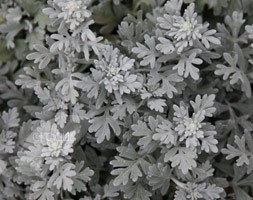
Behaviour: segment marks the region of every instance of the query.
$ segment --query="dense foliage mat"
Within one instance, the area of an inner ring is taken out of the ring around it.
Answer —
[[[136,200],[253,200],[253,101],[252,94],[253,72],[253,0],[77,0],[0,0],[0,188],[0,200],[7,200]]]

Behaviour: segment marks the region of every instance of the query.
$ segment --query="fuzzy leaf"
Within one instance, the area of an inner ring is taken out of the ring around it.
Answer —
[[[114,186],[118,186],[122,184],[126,185],[129,181],[130,178],[133,182],[137,182],[138,178],[143,176],[143,172],[145,173],[147,172],[147,168],[149,164],[142,156],[138,155],[134,148],[130,145],[127,147],[119,147],[116,149],[120,152],[120,156],[115,156],[116,160],[113,160],[109,163],[115,168],[111,172],[112,175],[117,175],[113,182]]]
[[[75,167],[75,165],[68,163],[66,163],[60,168],[58,173],[57,174],[55,181],[54,180],[53,185],[55,185],[57,189],[63,188],[65,190],[71,191],[74,182],[72,177],[76,176],[76,173],[74,169]],[[53,174],[52,178],[54,176]]]
[[[97,138],[97,142],[100,143],[102,143],[105,139],[110,140],[112,130],[115,135],[119,136],[121,132],[121,129],[118,122],[114,120],[112,116],[110,116],[108,111],[106,111],[103,116],[94,117],[94,118],[89,120],[89,124],[90,122],[91,124],[89,128],[89,132],[95,132],[95,137]]]
[[[188,171],[197,166],[197,164],[195,160],[197,157],[197,156],[196,152],[192,151],[191,149],[180,147],[174,147],[166,152],[165,154],[164,161],[166,162],[171,161],[171,165],[172,167],[176,167],[176,166],[181,170],[183,174],[187,174],[188,172]]]
[[[19,124],[20,118],[19,120],[18,115],[17,108],[13,108],[11,109],[7,112],[5,111],[3,112],[1,117],[7,129],[19,126]]]
[[[162,195],[166,194],[167,190],[168,191],[170,184],[171,170],[166,164],[165,167],[162,163],[158,163],[151,166],[149,166],[148,174],[147,178],[149,182],[149,185],[153,187],[151,188],[154,190],[161,189],[161,191]]]
[[[249,132],[247,132],[240,138],[236,135],[234,141],[237,147],[237,148],[230,144],[227,144],[227,148],[224,148],[220,151],[224,154],[227,154],[226,158],[227,160],[232,159],[238,157],[236,161],[237,166],[240,166],[247,165],[248,171],[248,173],[251,173],[253,170],[253,139]]]
[[[155,130],[158,125],[159,119],[156,119],[151,116],[148,119],[148,123],[142,122],[143,121],[138,121],[138,123],[131,126],[132,130],[134,131],[132,135],[137,137],[141,137],[137,143],[138,145],[144,149],[152,142],[152,135],[154,134]]]
[[[48,49],[45,47],[41,45],[37,44],[35,46],[34,44],[34,49],[38,52],[34,52],[27,55],[26,58],[29,60],[34,60],[34,63],[39,63],[39,69],[44,69],[48,65],[50,61],[54,59],[54,54],[50,53]]]
[[[151,68],[155,68],[156,64],[155,62],[156,62],[157,53],[156,49],[155,38],[150,36],[146,34],[145,36],[144,34],[145,44],[149,47],[147,47],[142,44],[137,42],[137,47],[135,47],[132,49],[133,53],[137,54],[138,59],[139,58],[142,58],[142,61],[139,63],[143,66],[151,65],[150,66]]]
[[[199,58],[196,58],[197,53],[193,53],[187,58],[181,58],[178,63],[178,64],[173,67],[173,70],[177,70],[179,75],[182,76],[184,76],[186,78],[190,75],[194,80],[198,80],[199,78],[199,69],[192,64],[198,65],[202,64],[203,61]]]
[[[162,122],[163,123],[158,125],[158,128],[156,128],[156,132],[153,136],[152,138],[153,140],[157,140],[161,142],[161,144],[171,144],[175,145],[177,140],[177,136],[174,130],[173,131],[173,126],[171,122],[167,120],[165,120]]]
[[[124,196],[126,199],[135,200],[150,200],[150,197],[153,195],[143,187],[142,184],[138,184],[136,185],[127,185],[124,189],[124,194],[125,192]]]
[[[190,103],[193,108],[195,113],[198,113],[196,112],[205,110],[205,116],[212,117],[214,112],[216,111],[216,108],[214,106],[215,95],[214,94],[208,95],[206,94],[202,97],[199,95],[196,96],[195,101],[190,101]]]

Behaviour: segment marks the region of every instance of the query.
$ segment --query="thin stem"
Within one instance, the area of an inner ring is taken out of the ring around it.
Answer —
[[[137,108],[138,109],[142,106],[145,100],[144,98],[138,105]]]
[[[185,189],[186,188],[184,183],[179,181],[176,179],[172,177],[171,180],[179,187]]]
[[[136,69],[135,72],[150,72],[150,69],[146,69],[140,68],[141,69]]]

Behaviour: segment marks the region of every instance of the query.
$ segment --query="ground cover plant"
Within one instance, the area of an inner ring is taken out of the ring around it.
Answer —
[[[7,200],[163,200],[253,200],[253,101],[252,94],[253,72],[253,0],[247,0],[46,0],[0,0],[0,181],[0,200]]]

